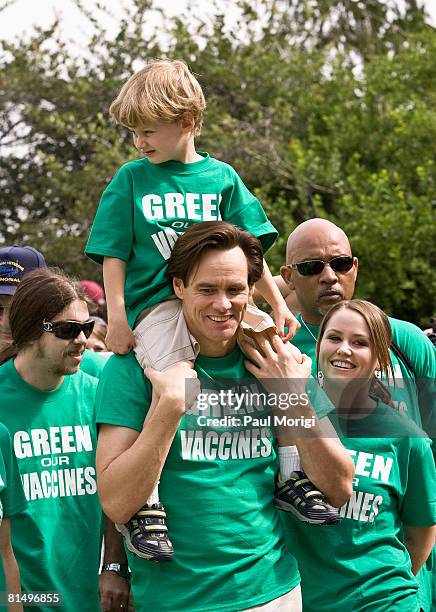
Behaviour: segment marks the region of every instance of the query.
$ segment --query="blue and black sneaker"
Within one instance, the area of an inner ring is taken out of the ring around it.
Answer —
[[[129,551],[138,556],[144,559],[157,562],[168,562],[173,560],[174,550],[172,545],[168,537],[168,529],[166,523],[166,513],[164,508],[161,503],[156,503],[149,506],[146,504],[136,513],[132,517],[126,524],[116,525],[117,530],[124,536],[126,545]]]
[[[328,504],[325,497],[307,477],[305,473],[301,471],[294,471],[288,480],[282,482],[278,475],[276,479],[276,485],[274,501],[275,506],[285,511],[294,513],[300,520],[311,524],[324,525],[331,525],[339,523],[341,520],[338,509]]]

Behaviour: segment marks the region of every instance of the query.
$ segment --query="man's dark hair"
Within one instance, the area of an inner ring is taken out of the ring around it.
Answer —
[[[65,275],[60,269],[54,268],[38,269],[26,275],[20,283],[12,300],[9,311],[9,325],[12,338],[15,348],[19,349],[28,343],[38,339],[43,334],[43,319],[51,320],[63,310],[76,300],[85,300],[85,296],[79,285]]]
[[[192,225],[175,243],[168,265],[168,275],[171,281],[175,278],[181,279],[186,287],[192,272],[198,264],[204,253],[213,250],[223,251],[239,247],[244,253],[247,259],[248,275],[248,285],[252,287],[263,275],[263,253],[260,241],[250,233],[224,221],[208,221]]]

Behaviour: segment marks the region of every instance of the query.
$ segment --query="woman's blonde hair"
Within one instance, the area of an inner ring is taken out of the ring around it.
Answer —
[[[147,63],[145,67],[130,77],[110,106],[110,115],[119,123],[130,129],[136,129],[154,122],[172,122],[179,121],[185,113],[190,113],[194,120],[194,135],[198,135],[201,130],[206,103],[200,84],[190,71],[186,63],[180,60],[154,60]]]

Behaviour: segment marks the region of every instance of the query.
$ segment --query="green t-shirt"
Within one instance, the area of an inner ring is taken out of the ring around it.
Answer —
[[[436,487],[435,468],[429,440],[412,422],[389,407],[379,402],[374,413],[363,419],[353,420],[339,419],[339,425],[347,436],[341,439],[355,461],[355,474],[352,498],[340,509],[341,523],[335,526],[321,527],[305,524],[289,514],[293,529],[294,548],[302,579],[303,604],[305,612],[332,612],[339,603],[343,609],[352,612],[370,611],[379,612],[419,612],[418,581],[412,574],[410,557],[402,540],[402,524],[421,528],[436,523]],[[396,421],[400,438],[372,438],[373,432],[382,429],[385,419],[393,414]]]
[[[126,261],[125,301],[129,323],[133,325],[136,318],[143,309],[159,303],[174,294],[166,275],[168,261],[175,241],[192,224],[204,221],[225,220],[247,230],[260,239],[265,251],[273,244],[278,234],[267,218],[259,202],[249,191],[231,166],[202,153],[203,160],[185,164],[174,160],[154,165],[146,158],[130,162],[121,167],[103,194],[95,217],[85,252],[88,257],[100,263],[106,255]]]
[[[20,568],[23,591],[56,591],[63,597],[62,612],[95,612],[99,610],[98,585],[98,573],[100,553],[101,509],[97,494],[95,462],[96,434],[94,407],[97,380],[82,372],[65,377],[63,383],[55,390],[44,392],[26,383],[16,371],[12,359],[0,366],[0,419],[8,429],[12,439],[25,494],[29,505],[27,510],[14,518],[11,523],[13,548]],[[48,612],[54,608],[41,605],[29,610]]]
[[[276,456],[271,429],[264,422],[248,427],[214,423],[204,428],[198,426],[199,417],[220,419],[229,414],[224,401],[212,401],[210,394],[223,387],[221,379],[232,379],[234,387],[243,396],[247,388],[241,381],[249,381],[250,390],[257,389],[255,379],[244,369],[244,357],[238,348],[224,358],[209,358],[199,355],[194,365],[208,400],[193,405],[182,419],[164,466],[159,485],[160,498],[167,511],[169,532],[175,551],[173,563],[153,563],[129,554],[129,561],[132,571],[132,586],[136,612],[155,610],[166,612],[233,612],[264,603],[289,591],[300,582],[295,559],[284,551],[283,533],[277,511],[273,506],[274,474],[277,468]],[[141,431],[151,399],[151,387],[132,353],[125,356],[114,356],[108,361],[99,383],[96,404],[97,421]],[[253,404],[241,408],[240,415],[266,416],[264,408]]]
[[[13,452],[12,445],[9,433],[6,427],[0,422],[0,525],[3,518],[9,518],[25,510],[27,506],[27,502],[23,490],[17,465],[17,461]],[[0,560],[0,592],[5,591],[6,587],[5,579],[2,566]],[[6,606],[0,606],[0,610],[6,610]]]
[[[87,349],[86,349],[83,354],[81,365],[80,367],[82,371],[98,379],[99,379],[102,371],[105,366],[108,359],[112,354],[108,352],[97,352]]]
[[[436,356],[435,348],[430,341],[420,329],[411,323],[389,317],[389,321],[392,329],[393,340],[406,356],[413,368],[413,374],[391,349],[390,353],[394,369],[395,385],[393,380],[387,381],[394,403],[399,412],[411,418],[418,426],[423,428],[432,438],[435,436],[436,406],[435,400]],[[419,594],[421,606],[425,612],[430,612],[436,609],[436,548],[431,554],[418,575],[418,580],[420,585]],[[301,327],[292,341],[301,351],[312,357],[312,374],[316,376],[316,364],[315,345],[319,330],[319,326],[302,322],[301,315],[298,315]],[[291,528],[287,524],[286,529],[288,539],[292,542],[293,537]],[[433,452],[435,452],[435,444],[433,440]]]

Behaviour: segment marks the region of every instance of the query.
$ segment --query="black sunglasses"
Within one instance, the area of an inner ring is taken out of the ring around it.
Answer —
[[[353,256],[339,256],[333,258],[326,262],[322,260],[309,260],[286,266],[291,269],[295,269],[303,276],[311,276],[320,274],[326,265],[329,265],[334,272],[343,273],[350,271],[353,266],[354,259]]]
[[[66,340],[71,340],[77,338],[82,331],[87,339],[92,333],[94,327],[95,321],[90,319],[84,322],[82,322],[71,320],[59,321],[51,322],[44,319],[43,324],[43,332],[53,333],[58,338]]]

